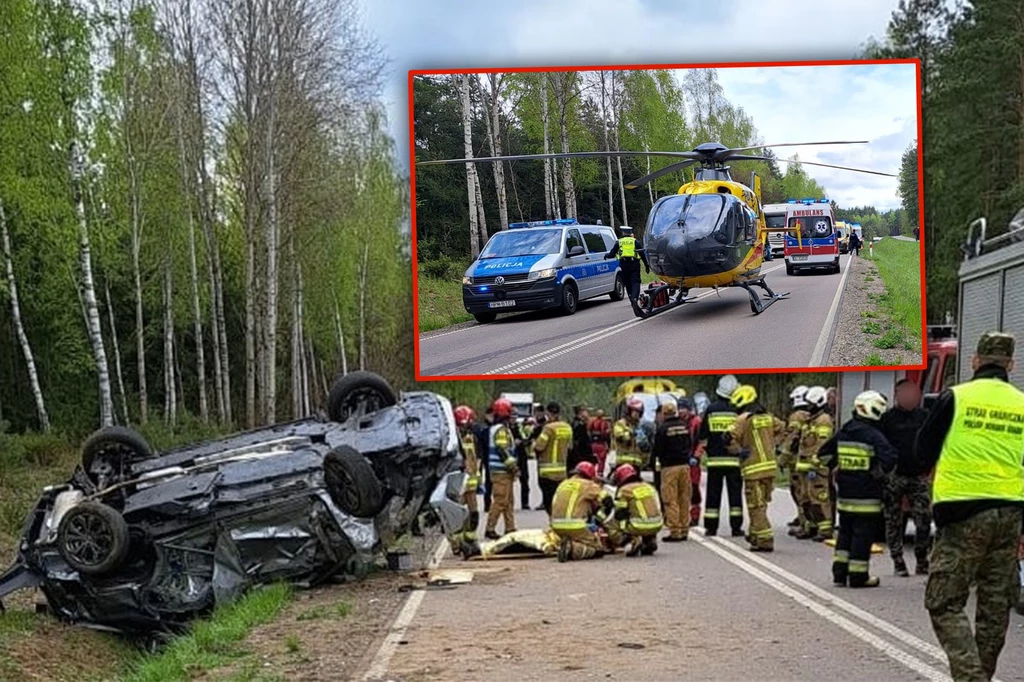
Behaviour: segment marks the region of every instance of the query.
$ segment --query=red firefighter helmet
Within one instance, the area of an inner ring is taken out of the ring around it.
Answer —
[[[630,464],[623,464],[615,469],[613,476],[613,481],[617,486],[621,486],[638,475],[636,468]]]
[[[475,419],[475,413],[469,406],[461,405],[454,410],[454,417],[457,425],[461,427],[472,424]]]
[[[597,475],[596,465],[588,461],[578,463],[573,471],[573,475],[578,475],[584,478],[591,480],[595,479]]]
[[[514,408],[512,404],[509,400],[502,398],[498,398],[492,405],[492,411],[495,417],[501,419],[507,419],[514,415]]]

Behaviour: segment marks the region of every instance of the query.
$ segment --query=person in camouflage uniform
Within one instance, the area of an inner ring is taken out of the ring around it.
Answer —
[[[973,379],[943,391],[916,438],[914,455],[922,472],[935,468],[933,484],[933,514],[937,529],[924,601],[936,635],[947,656],[954,681],[985,681],[993,679],[1008,630],[1010,613],[1018,588],[1017,552],[1024,516],[1024,393],[1008,382],[1013,366],[1014,338],[1004,333],[987,333],[980,338],[973,361]],[[965,609],[972,584],[978,588],[974,630]]]

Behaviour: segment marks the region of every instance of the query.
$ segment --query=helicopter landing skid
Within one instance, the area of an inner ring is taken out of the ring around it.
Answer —
[[[686,291],[667,284],[663,284],[642,291],[638,300],[631,300],[631,305],[636,316],[640,318],[645,319],[679,306],[691,300],[686,295]]]
[[[754,315],[758,315],[778,300],[785,298],[789,296],[789,292],[777,293],[773,291],[763,278],[749,282],[738,283],[734,285],[743,288],[748,294],[750,298],[750,304],[751,310]],[[763,299],[751,288],[754,286],[759,287],[764,290]]]

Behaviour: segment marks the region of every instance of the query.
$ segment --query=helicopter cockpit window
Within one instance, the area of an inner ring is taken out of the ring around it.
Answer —
[[[743,234],[745,240],[750,240],[754,238],[755,227],[757,222],[757,217],[753,210],[746,206],[743,206],[744,219],[743,222]]]
[[[560,253],[562,231],[558,229],[549,229],[521,228],[500,232],[491,237],[480,254],[479,259],[501,258],[517,256],[546,255]]]
[[[674,195],[661,199],[652,214],[647,233],[653,237],[657,237],[671,230],[680,229],[688,238],[699,239],[708,236],[725,224],[731,209],[741,204],[732,194],[696,194],[692,195]]]
[[[830,216],[801,216],[789,218],[789,227],[799,227],[801,238],[806,239],[827,238],[834,232]]]

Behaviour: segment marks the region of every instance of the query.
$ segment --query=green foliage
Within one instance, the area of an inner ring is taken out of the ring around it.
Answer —
[[[891,335],[887,332],[884,343],[892,344],[878,347],[889,348],[903,345],[906,338],[912,349],[920,349],[922,324],[921,315],[920,249],[920,243],[887,238],[875,244],[873,262],[877,266],[879,275],[887,290],[877,300],[882,311],[890,322]]]
[[[419,330],[422,334],[473,319],[463,308],[461,278],[438,279],[425,274],[421,267],[418,289],[419,305]]]

